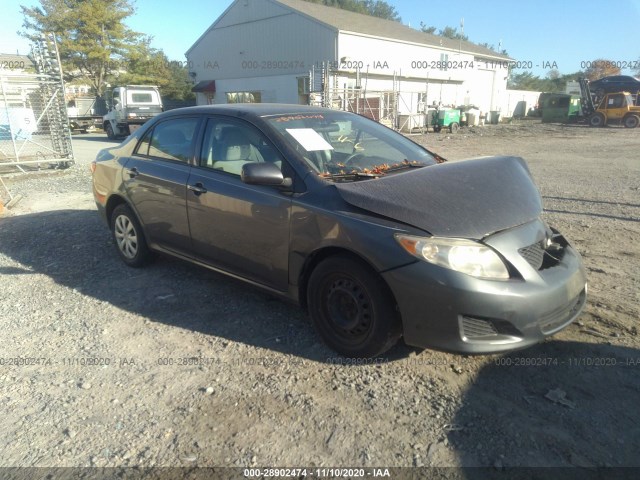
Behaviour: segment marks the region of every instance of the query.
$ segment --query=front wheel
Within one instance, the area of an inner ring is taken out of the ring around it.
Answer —
[[[111,216],[111,227],[112,233],[119,255],[126,264],[132,267],[139,267],[144,265],[151,260],[152,255],[147,245],[141,225],[132,211],[126,204],[121,204],[116,207]]]
[[[367,358],[378,356],[393,346],[401,336],[401,324],[394,300],[386,285],[376,272],[361,262],[347,256],[339,255],[325,260],[314,269],[309,280],[307,297],[310,316],[314,325],[322,338],[333,350],[346,357]]]
[[[624,127],[629,128],[637,128],[640,123],[640,118],[639,116],[630,114],[624,117],[623,122]]]
[[[603,114],[599,113],[596,113],[590,117],[589,122],[590,126],[595,127],[603,127],[605,124],[605,118]]]

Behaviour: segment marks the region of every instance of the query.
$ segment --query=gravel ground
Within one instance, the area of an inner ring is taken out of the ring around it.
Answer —
[[[0,218],[0,329],[3,333],[0,373],[0,466],[490,466],[497,469],[514,466],[640,466],[640,344],[637,327],[640,295],[640,191],[639,132],[618,128],[594,129],[527,122],[411,137],[451,160],[483,155],[510,154],[526,158],[543,195],[547,219],[570,239],[583,255],[590,279],[588,305],[579,320],[549,341],[510,355],[470,357],[412,349],[401,344],[375,363],[342,365],[316,336],[303,312],[245,284],[175,260],[161,258],[145,270],[128,269],[117,257],[107,229],[98,218],[91,194],[89,164],[98,149],[110,144],[102,134],[75,136],[76,164],[71,168],[2,177],[13,195],[24,197]]]

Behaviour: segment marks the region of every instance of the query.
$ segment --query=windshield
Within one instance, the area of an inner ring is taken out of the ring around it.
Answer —
[[[271,124],[301,155],[311,168],[321,176],[336,181],[350,181],[358,179],[385,175],[415,167],[421,167],[438,163],[443,160],[420,147],[399,134],[369,119],[345,112],[338,111],[270,116],[266,118]]]

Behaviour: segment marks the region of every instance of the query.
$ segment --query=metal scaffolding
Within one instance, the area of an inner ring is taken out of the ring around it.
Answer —
[[[426,131],[427,108],[425,102],[428,84],[425,84],[425,92],[413,92],[401,90],[400,82],[396,76],[389,79],[390,90],[368,90],[366,81],[367,73],[339,71],[331,66],[330,62],[326,62],[313,67],[309,74],[309,104],[339,110],[352,112],[375,120],[391,128],[405,132],[410,132],[417,129],[422,132]],[[339,86],[338,77],[346,75],[352,78],[352,86]],[[401,113],[408,111],[412,114]]]
[[[54,38],[51,36],[43,38],[33,46],[31,58],[35,64],[34,71],[22,70],[0,70],[0,173],[17,170],[23,172],[44,167],[65,168],[71,165],[74,160],[71,137],[64,96],[64,85],[62,77],[59,57]]]

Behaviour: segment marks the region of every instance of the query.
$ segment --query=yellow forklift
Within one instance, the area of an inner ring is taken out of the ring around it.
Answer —
[[[579,79],[581,90],[581,105],[584,116],[588,119],[589,125],[593,127],[603,127],[612,124],[622,125],[627,128],[637,128],[640,124],[640,106],[635,105],[632,95],[628,92],[606,93],[601,99],[597,99],[598,105],[596,108],[586,79]]]

